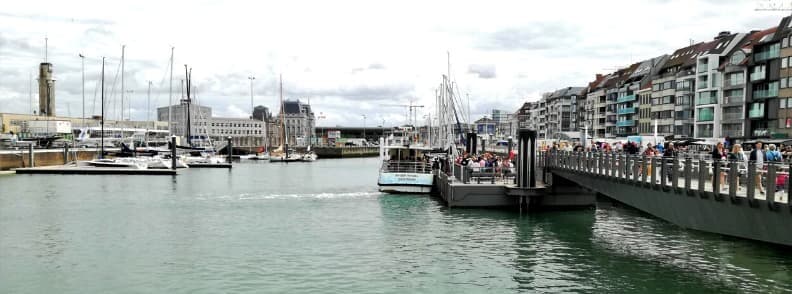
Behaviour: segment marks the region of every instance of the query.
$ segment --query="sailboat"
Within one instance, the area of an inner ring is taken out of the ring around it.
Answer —
[[[104,120],[105,116],[104,105],[104,76],[105,60],[103,56],[102,64],[101,87],[102,92],[101,96],[102,112],[100,124],[101,128],[101,133],[100,152],[99,159],[80,163],[80,165],[89,166],[111,168],[120,168],[143,169],[148,169],[148,164],[144,161],[133,158],[118,158],[108,159],[104,158]]]
[[[283,99],[282,90],[282,76],[280,76],[280,96],[281,112],[280,116],[282,133],[280,145],[277,149],[273,150],[270,154],[269,162],[293,162],[302,161],[303,157],[300,153],[299,155],[295,150],[288,148],[288,143],[289,142],[285,141],[288,135],[288,131],[285,127],[285,116]]]

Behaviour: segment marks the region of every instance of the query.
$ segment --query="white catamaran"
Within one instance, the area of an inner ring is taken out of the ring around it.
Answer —
[[[413,138],[414,131],[412,127],[397,127],[393,131],[387,138],[382,138],[380,145],[380,158],[382,162],[378,180],[379,191],[391,193],[429,193],[432,188],[434,180],[434,176],[432,172],[432,162],[424,155],[432,150],[432,149],[416,142]]]

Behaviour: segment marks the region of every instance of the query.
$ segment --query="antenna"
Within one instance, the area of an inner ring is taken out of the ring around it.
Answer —
[[[45,63],[48,62],[48,38],[45,34]]]

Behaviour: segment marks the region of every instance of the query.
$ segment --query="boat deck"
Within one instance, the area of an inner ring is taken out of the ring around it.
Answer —
[[[36,167],[28,168],[20,168],[13,170],[18,174],[82,174],[105,175],[177,175],[177,171],[168,169],[141,169],[119,168],[89,167],[91,166],[64,166],[59,166]]]

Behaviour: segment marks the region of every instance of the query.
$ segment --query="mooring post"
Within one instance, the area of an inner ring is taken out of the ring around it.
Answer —
[[[171,136],[171,147],[171,169],[176,170],[177,168],[177,154],[176,149],[177,151],[176,144],[176,136]]]
[[[672,189],[677,190],[679,186],[678,184],[679,170],[679,159],[675,156],[672,160],[672,164],[671,166],[672,170],[671,177],[672,181],[671,186]]]
[[[641,172],[641,165],[642,163],[640,159],[640,156],[636,156],[635,158],[634,156],[633,178],[633,182],[640,182]]]
[[[651,179],[650,187],[655,187],[657,184],[657,176],[659,168],[658,163],[657,165],[658,159],[656,158],[650,158],[652,167],[650,181]]]
[[[28,145],[28,153],[29,151],[28,157],[29,163],[29,167],[35,167],[34,159],[35,161],[34,153],[33,142],[30,142]]]
[[[688,157],[689,158],[685,158],[685,162],[684,173],[685,177],[684,182],[684,188],[687,193],[690,193],[691,189],[692,181],[692,159]]]
[[[748,170],[747,175],[747,195],[748,201],[752,203],[755,197],[755,188],[756,184],[755,180],[756,174],[756,164],[753,162],[749,162],[749,163],[747,167]]]
[[[232,137],[228,135],[227,140],[228,156],[227,161],[228,163],[232,163],[232,156],[233,152]]]
[[[706,181],[708,177],[707,164],[705,160],[699,160],[698,173],[698,190],[699,196],[703,198],[707,198],[707,195],[705,187],[706,187]]]
[[[535,130],[521,129],[519,132],[518,136],[519,159],[521,163],[519,166],[517,177],[518,177],[518,186],[522,188],[532,188],[536,187],[535,178],[535,168],[536,148],[536,136],[537,132]]]
[[[721,182],[720,177],[721,171],[720,160],[713,160],[713,164],[712,189],[716,199],[720,201],[720,197],[718,197],[720,194],[720,187],[722,183]]]
[[[67,142],[65,145],[64,143],[63,156],[63,163],[66,164],[70,161],[68,159],[69,151],[69,147]]]
[[[767,174],[766,172],[765,198],[770,208],[775,208],[775,201],[776,181],[775,183],[776,177],[776,170],[777,168],[775,164],[768,163]]]
[[[729,188],[728,186],[729,192],[729,196],[732,202],[736,202],[737,198],[737,192],[739,184],[739,180],[738,165],[734,160],[729,162],[728,180]]]
[[[667,158],[665,157],[661,157],[660,162],[661,167],[662,165],[662,170],[660,176],[660,186],[661,190],[665,190],[667,187],[667,178],[669,174],[668,169]]]
[[[647,180],[647,174],[649,173],[648,164],[649,157],[648,157],[644,155],[641,157],[641,183],[645,185]]]

